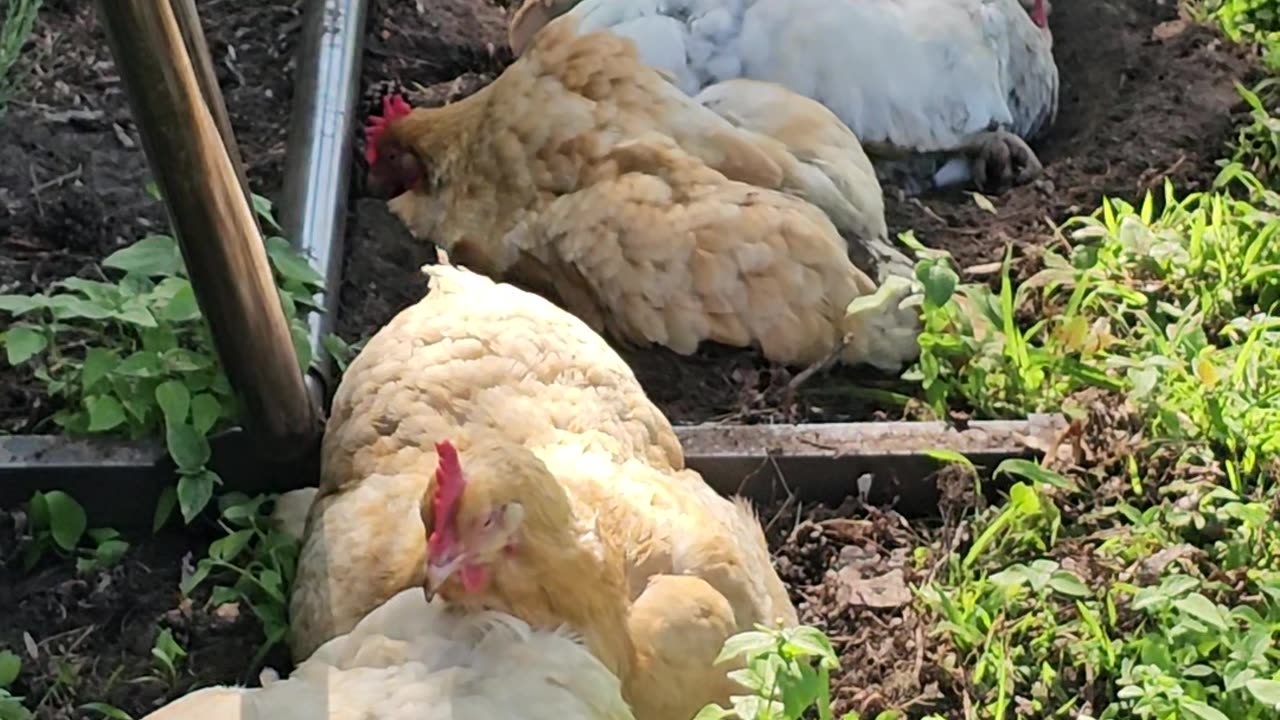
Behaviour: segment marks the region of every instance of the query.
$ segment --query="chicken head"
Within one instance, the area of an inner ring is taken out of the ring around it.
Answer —
[[[366,160],[369,166],[366,185],[367,191],[376,198],[387,199],[398,196],[415,186],[425,173],[421,160],[386,132],[392,124],[410,114],[411,108],[401,95],[389,95],[382,99],[383,115],[372,115],[365,126]]]
[[[556,627],[566,623],[583,634],[588,647],[614,672],[626,672],[633,651],[625,629],[626,605],[625,579],[618,573],[621,557],[605,557],[614,548],[586,547],[578,540],[582,534],[568,495],[544,463],[527,448],[496,437],[480,439],[466,448],[462,457],[448,440],[437,444],[437,471],[423,494],[420,512],[427,539],[424,591],[429,598],[438,594],[453,606],[509,612],[539,627]],[[580,583],[584,577],[596,578],[599,595],[583,596]]]
[[[463,474],[456,448],[448,440],[436,443],[438,462],[434,480],[429,486],[422,505],[422,518],[428,533],[428,550],[426,576],[426,591],[431,596],[456,574],[465,592],[474,593],[486,588],[490,565],[515,548],[517,534],[524,518],[524,506],[514,499],[504,501],[496,496],[492,484],[483,484],[467,495],[468,502],[464,509],[462,502],[467,481]]]

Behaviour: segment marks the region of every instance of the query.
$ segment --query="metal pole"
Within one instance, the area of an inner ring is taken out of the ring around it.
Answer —
[[[367,0],[308,0],[297,61],[281,214],[282,226],[286,235],[324,276],[326,291],[321,301],[324,312],[310,315],[310,337],[314,362],[307,378],[313,396],[323,401],[328,398],[331,361],[321,342],[332,331],[339,298],[350,169],[367,9]]]
[[[98,7],[153,175],[157,181],[182,251],[200,307],[210,325],[219,357],[242,402],[246,423],[266,456],[290,461],[314,449],[321,429],[316,410],[309,400],[257,226],[212,115],[205,102],[170,3],[147,0],[100,0]]]

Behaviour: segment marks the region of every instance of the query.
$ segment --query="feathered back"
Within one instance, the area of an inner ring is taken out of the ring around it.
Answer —
[[[197,691],[144,718],[146,720],[458,720],[466,717],[502,720],[634,720],[621,696],[620,682],[566,631],[535,631],[514,616],[490,612],[461,614],[448,610],[441,601],[428,602],[420,588],[400,592],[363,619],[350,633],[330,640],[286,679],[270,682],[260,689],[212,688]]]

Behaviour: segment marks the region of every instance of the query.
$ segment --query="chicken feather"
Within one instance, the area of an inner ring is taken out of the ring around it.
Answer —
[[[492,718],[496,720],[632,720],[633,715],[621,696],[619,680],[582,646],[568,628],[534,629],[516,617],[496,612],[458,613],[438,599],[428,603],[420,588],[398,592],[367,615],[347,633],[331,639],[295,669],[288,679],[265,682],[262,688],[214,687],[197,690],[146,716],[143,720],[449,720],[460,718]]]
[[[376,142],[387,152],[406,146],[423,162],[423,179],[388,203],[416,236],[440,242],[456,261],[496,278],[508,279],[561,303],[597,330],[630,344],[660,343],[686,355],[708,340],[736,346],[756,345],[772,361],[803,366],[824,360],[842,345],[841,360],[896,371],[916,355],[917,317],[885,309],[880,324],[906,329],[902,336],[883,333],[877,323],[845,315],[850,301],[873,294],[877,285],[849,259],[851,243],[880,243],[883,207],[878,197],[866,211],[853,206],[879,193],[873,177],[865,179],[874,190],[841,193],[827,176],[798,159],[783,142],[738,126],[696,102],[637,60],[633,44],[607,33],[579,36],[572,29],[573,18],[563,18],[540,33],[534,47],[491,84],[469,98],[441,108],[419,109],[388,125]]]
[[[403,311],[371,339],[347,371],[337,392],[323,444],[321,486],[310,507],[291,603],[291,650],[302,658],[327,639],[349,630],[384,599],[425,582],[427,551],[420,501],[429,494],[437,459],[436,442],[447,438],[457,447],[471,486],[483,480],[509,492],[512,483],[526,483],[525,527],[546,527],[553,536],[531,535],[524,540],[520,570],[493,575],[494,591],[507,600],[493,604],[541,628],[569,624],[609,669],[618,673],[638,719],[659,720],[673,703],[691,714],[707,701],[728,701],[724,669],[709,664],[729,635],[759,623],[796,624],[796,613],[771,563],[758,519],[746,501],[721,498],[685,462],[672,426],[648,400],[624,361],[586,324],[541,298],[456,267],[430,266],[431,290],[423,301]],[[282,525],[295,517],[299,499],[293,498],[276,509]],[[686,683],[690,692],[671,697],[672,683]],[[673,636],[686,639],[678,648],[664,644]],[[464,502],[481,502],[472,486]]]
[[[635,43],[642,61],[664,71],[683,92],[693,95],[713,84],[740,77],[773,82],[826,105],[845,123],[876,158],[880,173],[912,191],[974,180],[970,156],[981,155],[994,143],[1003,143],[1024,154],[1027,162],[1039,163],[1023,141],[1036,138],[1052,124],[1057,115],[1059,80],[1048,27],[1038,27],[1024,7],[1035,0],[865,0],[527,0],[513,18],[509,37],[518,54],[536,40],[538,28],[564,13],[578,18],[580,34],[608,30]]]

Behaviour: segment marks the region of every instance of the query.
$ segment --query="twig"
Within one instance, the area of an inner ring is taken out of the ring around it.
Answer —
[[[38,198],[40,192],[51,187],[58,186],[67,181],[78,178],[82,173],[82,165],[78,165],[75,169],[46,181],[36,184],[31,188],[30,193]],[[32,179],[34,182],[34,170],[32,170]]]

